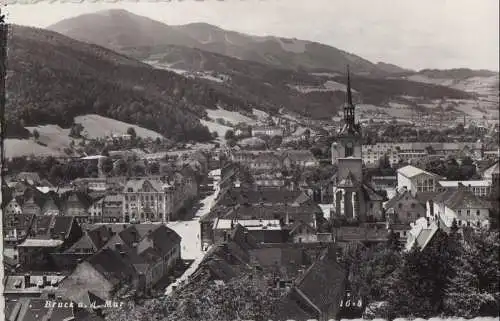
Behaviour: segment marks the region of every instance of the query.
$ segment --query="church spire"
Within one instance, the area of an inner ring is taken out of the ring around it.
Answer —
[[[352,96],[350,80],[350,74],[349,65],[347,65],[347,104],[348,106],[352,106],[353,105],[352,100]]]
[[[346,99],[346,103],[344,107],[344,118],[345,124],[346,126],[349,131],[355,131],[356,126],[355,123],[355,119],[354,106],[352,98],[352,93],[350,79],[350,74],[349,65],[347,65],[347,82]]]

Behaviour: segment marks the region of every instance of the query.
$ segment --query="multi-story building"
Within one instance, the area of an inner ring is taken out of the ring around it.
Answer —
[[[183,175],[176,173],[170,180],[164,182],[154,179],[136,179],[127,181],[123,191],[123,218],[124,222],[137,221],[169,221],[175,219],[180,209],[189,201],[196,197],[197,193],[197,185],[195,181],[192,177]]]
[[[475,195],[479,197],[484,197],[489,195],[491,191],[492,186],[492,182],[488,180],[480,180],[458,181],[450,181],[444,180],[446,181],[439,181],[440,186],[445,189],[457,189],[461,184],[467,190],[471,192]]]
[[[371,145],[362,145],[362,154],[363,162],[368,166],[376,166],[380,158],[387,156],[391,165],[395,165],[401,161],[412,162],[420,160],[430,155],[449,156],[455,156],[459,155],[464,156],[468,156],[475,159],[481,158],[482,150],[482,146],[481,142],[471,143],[466,142],[450,143],[435,143],[414,142],[410,143],[378,143]]]
[[[450,189],[442,192],[432,199],[427,202],[427,217],[437,219],[445,225],[443,226],[450,229],[455,220],[458,228],[467,226],[476,227],[489,226],[489,219],[490,203],[483,200],[466,189],[462,184],[456,189]]]
[[[397,170],[398,189],[406,188],[411,194],[411,195],[415,197],[417,193],[428,192],[436,192],[439,188],[439,181],[443,179],[443,177],[433,173],[428,172],[419,168],[409,165],[408,165],[401,168]]]

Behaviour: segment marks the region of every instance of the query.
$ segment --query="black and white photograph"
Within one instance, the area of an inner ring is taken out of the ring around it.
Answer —
[[[1,321],[339,321],[343,320],[414,321],[500,321],[499,10],[499,0],[288,0],[52,1],[8,0],[0,7],[1,197]]]

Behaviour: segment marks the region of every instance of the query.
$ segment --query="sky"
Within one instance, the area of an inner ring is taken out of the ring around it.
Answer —
[[[107,9],[119,8],[172,25],[184,24],[194,22],[205,22],[230,30],[256,35],[270,35],[314,41],[333,46],[360,56],[373,62],[381,61],[413,69],[434,68],[438,69],[461,68],[499,70],[499,0],[301,0],[207,0],[203,1],[189,0],[166,0],[159,2],[152,0],[118,2],[114,0],[99,2],[74,0],[40,1],[36,4],[19,4],[24,0],[3,0],[8,2],[5,12],[7,22],[44,28],[66,18]]]

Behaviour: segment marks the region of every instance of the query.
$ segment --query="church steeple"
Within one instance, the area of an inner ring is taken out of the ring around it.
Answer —
[[[350,79],[350,73],[349,66],[347,66],[347,82],[346,97],[346,101],[344,107],[344,126],[341,133],[354,135],[359,133],[359,129],[355,122],[355,107],[353,103],[352,94],[351,84]]]

